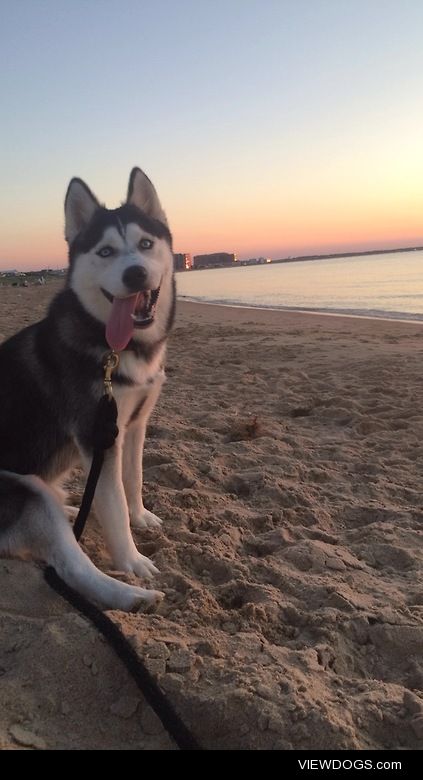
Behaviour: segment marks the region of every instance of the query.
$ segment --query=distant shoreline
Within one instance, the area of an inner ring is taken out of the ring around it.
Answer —
[[[381,249],[352,252],[336,253],[316,255],[318,254],[284,258],[276,260],[272,260],[272,263],[301,262],[304,261],[342,258],[373,255],[399,253],[415,251],[423,251],[423,246],[418,246],[416,247],[406,247],[390,249]]]
[[[290,256],[286,258],[271,260],[270,263],[256,262],[249,262],[242,260],[237,261],[223,265],[211,265],[198,268],[182,269],[175,269],[175,273],[185,273],[187,270],[192,271],[197,271],[230,268],[241,268],[250,267],[258,265],[265,267],[270,265],[331,259],[390,254],[417,251],[423,251],[423,246],[417,246],[415,247],[406,247],[390,249],[380,249],[350,252],[323,254],[317,254],[297,256]]]

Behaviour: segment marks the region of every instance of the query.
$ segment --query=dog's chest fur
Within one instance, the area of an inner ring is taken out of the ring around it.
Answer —
[[[164,382],[165,378],[164,366],[165,346],[163,345],[157,352],[152,360],[147,362],[130,351],[122,353],[120,359],[118,373],[128,384],[114,383],[114,393],[118,408],[118,418],[120,426],[126,426],[137,417],[143,402],[147,398],[151,391]]]

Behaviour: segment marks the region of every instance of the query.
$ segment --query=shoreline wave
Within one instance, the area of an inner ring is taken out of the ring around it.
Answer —
[[[366,309],[350,309],[289,306],[269,304],[255,304],[251,302],[246,303],[234,300],[223,301],[218,299],[211,299],[200,296],[190,296],[178,294],[177,298],[182,301],[202,304],[215,305],[233,308],[238,308],[271,311],[294,312],[306,314],[313,314],[327,316],[350,317],[365,319],[390,321],[423,324],[423,314],[391,311],[390,310]]]

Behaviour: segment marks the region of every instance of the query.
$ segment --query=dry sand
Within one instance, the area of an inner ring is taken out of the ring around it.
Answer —
[[[168,596],[154,616],[112,613],[203,745],[210,749],[312,749],[419,748],[423,741],[423,618],[421,473],[423,468],[423,329],[420,325],[220,307],[181,303],[169,349],[168,380],[151,423],[145,458],[145,504],[164,519],[163,531],[136,533],[142,551],[151,556],[162,572],[155,582]],[[35,564],[1,560],[0,565],[0,747],[64,749],[175,749],[119,662],[90,625],[49,590]],[[0,290],[0,332],[2,338],[41,316],[53,287]],[[110,565],[93,518],[84,545],[102,569]],[[75,503],[82,488],[76,477],[72,485]]]

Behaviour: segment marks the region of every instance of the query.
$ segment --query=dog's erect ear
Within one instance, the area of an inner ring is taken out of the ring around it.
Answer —
[[[78,178],[73,178],[70,183],[65,198],[65,238],[70,245],[80,231],[87,225],[94,213],[100,206],[96,198],[84,182]]]
[[[128,186],[127,203],[137,206],[141,210],[149,216],[160,221],[168,226],[166,215],[161,206],[158,196],[154,187],[149,179],[139,168],[135,167],[131,172]]]

